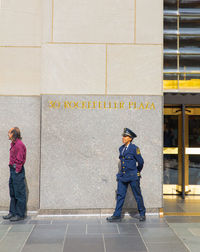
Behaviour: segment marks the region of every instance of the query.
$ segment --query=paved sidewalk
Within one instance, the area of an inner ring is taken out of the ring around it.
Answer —
[[[0,216],[0,252],[61,252],[148,252],[182,252],[191,251],[193,252],[200,251],[200,244],[199,240],[200,230],[200,216],[195,222],[191,219],[186,219],[186,224],[183,219],[175,217],[160,218],[157,216],[147,216],[147,221],[141,223],[135,218],[125,217],[121,223],[107,223],[104,217],[57,217],[39,218],[35,216],[13,224],[9,221],[4,221]],[[186,237],[189,233],[189,238]]]

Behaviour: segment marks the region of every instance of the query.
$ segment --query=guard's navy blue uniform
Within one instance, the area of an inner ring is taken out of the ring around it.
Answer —
[[[127,149],[126,145],[122,145],[119,149],[119,154],[120,152],[119,158],[121,161],[121,169],[117,175],[118,186],[117,191],[117,202],[115,210],[113,216],[121,216],[121,213],[125,198],[128,186],[128,184],[130,184],[133,194],[137,203],[138,210],[140,214],[140,216],[145,216],[146,209],[145,208],[142,195],[141,193],[140,184],[140,173],[143,167],[144,162],[139,149],[136,145],[130,143]]]

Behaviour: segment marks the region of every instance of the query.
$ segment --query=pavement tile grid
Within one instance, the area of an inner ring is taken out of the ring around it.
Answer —
[[[175,233],[173,227],[169,227],[166,221],[156,216],[148,216],[146,222],[141,223],[135,218],[125,217],[121,223],[108,223],[105,221],[105,217],[99,218],[95,217],[87,218],[82,217],[82,218],[73,217],[65,218],[54,218],[42,219],[29,217],[25,220],[13,224],[9,221],[1,220],[0,227],[0,252],[19,252],[89,252],[158,252],[172,251],[180,252],[189,251],[184,245],[184,244]],[[194,229],[195,234],[198,234],[198,230]]]
[[[166,218],[167,222],[168,221],[170,227],[176,234],[181,240],[189,250],[189,251],[194,252],[199,252],[200,250],[200,217],[198,216],[190,217],[178,216],[171,216]]]

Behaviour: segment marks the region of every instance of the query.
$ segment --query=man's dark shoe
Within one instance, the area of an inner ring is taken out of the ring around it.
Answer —
[[[111,217],[107,217],[106,220],[109,222],[120,222],[121,221],[121,217],[119,216],[109,216]]]
[[[7,220],[13,217],[14,217],[10,212],[8,215],[4,216],[3,215],[3,219]]]
[[[139,221],[145,221],[146,220],[146,216],[140,216],[139,219]]]
[[[16,215],[16,216],[10,218],[11,223],[12,222],[17,221],[24,220],[24,218]]]

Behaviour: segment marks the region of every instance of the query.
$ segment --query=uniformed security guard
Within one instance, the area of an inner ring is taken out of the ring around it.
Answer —
[[[117,202],[115,210],[112,216],[107,218],[107,221],[112,222],[117,221],[121,221],[121,213],[125,198],[128,186],[130,184],[133,194],[137,203],[138,210],[140,215],[139,220],[144,221],[146,220],[145,213],[146,211],[143,200],[140,187],[140,177],[141,179],[140,173],[143,167],[144,162],[139,149],[136,145],[132,144],[132,140],[137,137],[135,133],[129,129],[125,127],[123,134],[122,133],[123,138],[122,140],[124,144],[119,149],[119,158],[121,162],[121,168],[117,176],[118,185],[117,192]]]

